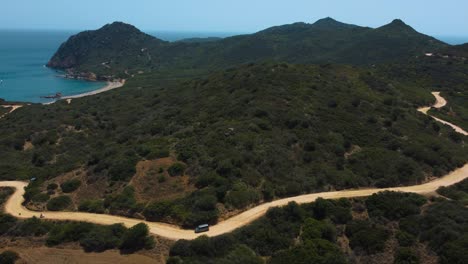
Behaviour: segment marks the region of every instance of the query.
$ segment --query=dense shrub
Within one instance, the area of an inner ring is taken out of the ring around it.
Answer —
[[[48,234],[46,242],[47,246],[53,246],[61,244],[67,242],[71,242],[78,241],[83,238],[84,238],[86,234],[92,230],[93,224],[88,223],[74,222],[67,223],[63,223],[55,225]]]
[[[419,264],[420,262],[418,255],[409,248],[399,248],[396,252],[395,257],[395,259],[394,263],[397,264]]]
[[[20,260],[19,254],[13,251],[8,250],[1,253],[0,254],[0,263],[5,264],[14,264],[19,258]]]
[[[149,249],[154,247],[154,239],[149,234],[148,225],[141,223],[134,226],[129,229],[122,235],[122,239],[119,246],[120,249],[126,252],[133,252],[144,248]]]
[[[104,203],[102,200],[86,200],[82,202],[81,202],[78,208],[79,212],[80,211],[95,213],[103,213],[105,212]]]
[[[9,231],[11,227],[12,227],[16,224],[17,220],[13,216],[6,214],[0,213],[0,235],[2,235]]]
[[[169,167],[168,170],[169,175],[174,176],[178,176],[183,175],[184,171],[185,171],[186,167],[183,163],[175,163]]]
[[[380,252],[384,249],[386,241],[389,237],[389,233],[384,227],[378,226],[366,221],[353,221],[346,226],[346,234],[350,240],[350,245],[352,249],[358,251],[363,251],[368,254]]]
[[[245,207],[253,203],[255,203],[259,201],[260,197],[260,193],[256,190],[250,187],[243,183],[238,183],[236,184],[235,184],[232,190],[228,192],[225,199],[227,204],[227,205],[240,209]]]
[[[121,224],[116,224],[109,226],[96,226],[94,227],[80,239],[80,244],[85,251],[90,252],[92,251],[97,252],[101,252],[110,249],[117,248],[123,235],[126,231],[126,228]]]
[[[61,188],[64,193],[69,193],[73,192],[79,188],[81,184],[81,181],[78,179],[73,179],[65,182],[60,185]]]
[[[25,237],[26,236],[42,236],[48,233],[52,227],[54,225],[49,222],[43,221],[35,217],[32,218],[28,219],[27,219],[21,222],[12,230],[12,234]]]
[[[385,217],[391,220],[397,220],[410,215],[416,215],[420,213],[420,207],[426,203],[426,199],[422,196],[416,194],[406,193],[390,192],[386,191],[375,194],[366,199],[366,204],[370,217]]]
[[[159,201],[161,202],[155,202],[151,203],[144,209],[143,214],[147,220],[152,221],[159,221],[163,219],[166,216],[170,214],[172,207],[172,203],[164,201]]]
[[[71,198],[68,196],[59,196],[49,200],[47,204],[47,209],[51,211],[60,211],[68,208],[71,206],[72,202]]]

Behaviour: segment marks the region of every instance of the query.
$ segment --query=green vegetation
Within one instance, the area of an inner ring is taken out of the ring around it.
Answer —
[[[60,185],[61,188],[64,193],[69,193],[73,192],[78,189],[81,185],[81,181],[78,179],[73,179],[65,182]]]
[[[184,164],[180,163],[175,163],[168,168],[168,172],[170,176],[178,176],[183,175],[184,171],[185,171],[186,167]]]
[[[136,203],[134,188],[113,188],[125,186],[134,174],[137,162],[161,151],[175,155],[179,161],[168,169],[168,173],[174,175],[187,174],[197,189],[184,197],[168,199],[168,207],[158,219],[190,227],[205,223],[216,223],[219,213],[217,204],[222,205],[229,210],[242,209],[252,204],[283,197],[328,190],[372,186],[382,187],[415,184],[423,180],[423,175],[442,175],[464,164],[468,157],[468,153],[462,142],[453,140],[450,136],[451,129],[443,127],[434,128],[437,122],[415,111],[418,105],[428,104],[434,100],[423,85],[411,86],[401,77],[401,81],[390,80],[391,70],[373,69],[329,65],[311,66],[266,63],[258,65],[252,64],[214,74],[203,79],[169,83],[163,88],[149,74],[131,79],[126,87],[118,91],[81,99],[71,106],[63,102],[48,106],[30,106],[2,121],[0,132],[9,136],[0,140],[2,159],[0,163],[0,178],[37,176],[38,181],[29,184],[25,197],[29,200],[45,201],[47,197],[39,194],[45,188],[44,181],[83,167],[90,179],[105,179],[109,186],[100,199],[104,200],[104,211],[129,216],[143,213],[149,202]],[[32,138],[41,138],[30,152],[15,148],[17,142],[23,142]],[[121,104],[129,98],[133,104]],[[60,138],[60,144],[54,144],[56,138]]]
[[[68,196],[64,195],[62,196],[54,197],[47,202],[47,209],[53,211],[60,211],[66,209],[67,209],[71,206],[72,202],[71,198]]]
[[[60,222],[44,221],[34,217],[26,220],[18,220],[12,216],[0,213],[0,235],[11,237],[41,237],[46,236],[46,246],[55,246],[69,242],[79,242],[85,251],[90,252],[102,252],[106,250],[119,248],[122,252],[129,253],[137,251],[145,248],[147,249],[155,247],[153,237],[149,235],[148,227],[144,224],[139,224],[129,229],[125,228],[122,224],[116,224],[108,226],[102,226],[88,223],[76,222]],[[0,254],[0,260],[4,257],[6,258],[12,255],[8,254]],[[1,261],[0,263],[9,263]]]
[[[122,251],[131,252],[137,251],[144,248],[149,249],[154,247],[154,240],[149,234],[148,225],[141,223],[132,227],[124,232],[119,247]]]
[[[104,200],[104,210],[114,214],[132,216],[144,212],[148,201],[136,202],[136,189],[113,187],[125,186],[135,173],[137,161],[145,160],[154,153],[172,153],[179,162],[170,169],[173,175],[185,172],[198,190],[184,196],[168,199],[169,207],[159,220],[180,224],[188,228],[203,223],[216,223],[219,213],[216,204],[222,205],[229,210],[242,209],[252,204],[283,197],[328,190],[372,186],[394,186],[420,183],[424,175],[440,176],[464,164],[468,157],[468,152],[461,142],[451,139],[449,127],[434,128],[436,122],[415,111],[418,105],[429,104],[433,99],[424,86],[426,81],[416,86],[408,84],[403,77],[396,81],[389,77],[393,72],[379,68],[369,70],[348,66],[319,65],[311,66],[266,63],[258,65],[251,64],[217,73],[202,79],[177,82],[156,82],[152,74],[144,75],[130,79],[127,86],[118,91],[77,100],[73,106],[60,102],[46,107],[31,105],[1,121],[0,132],[9,136],[1,139],[0,178],[37,176],[38,180],[29,185],[25,196],[30,201],[47,186],[42,186],[45,181],[83,167],[89,178],[107,180],[109,188],[99,198]],[[16,148],[16,142],[22,142],[48,134],[29,151]],[[60,144],[53,143],[55,138],[60,138]]]
[[[176,242],[171,249],[168,263],[232,263],[225,260],[230,256],[237,254],[245,258],[246,263],[288,263],[292,264],[313,263],[352,263],[356,255],[366,258],[371,257],[394,256],[394,263],[419,263],[422,258],[418,249],[425,244],[429,245],[430,254],[436,254],[439,258],[439,263],[463,263],[466,259],[466,230],[468,223],[466,216],[468,209],[459,203],[442,200],[429,201],[420,195],[392,192],[382,192],[365,199],[351,200],[342,199],[337,201],[318,199],[315,203],[302,205],[291,203],[284,207],[270,209],[264,217],[230,234],[209,238],[203,236],[192,241],[181,240]],[[351,217],[351,210],[360,215],[359,219]],[[395,210],[404,203],[409,203],[401,210]],[[383,208],[387,208],[390,213],[382,215]],[[352,252],[348,252],[348,245],[342,241],[348,241]],[[392,239],[397,239],[399,245],[393,245]],[[367,212],[370,217],[366,219],[361,219]],[[426,210],[420,210],[424,206]]]
[[[395,260],[394,263],[397,264],[419,264],[420,262],[419,258],[412,249],[408,248],[399,248],[395,256]]]
[[[399,60],[443,48],[447,45],[431,37],[419,33],[398,19],[389,24],[376,29],[341,23],[330,18],[318,20],[315,24],[298,23],[269,28],[254,34],[237,36],[213,41],[184,41],[171,43],[160,40],[143,33],[133,26],[118,22],[103,27],[97,30],[84,32],[72,37],[60,47],[48,64],[49,68],[72,69],[76,72],[88,72],[85,76],[95,78],[90,72],[95,73],[104,78],[111,76],[125,77],[140,71],[157,71],[164,74],[195,75],[217,69],[221,69],[244,63],[272,60],[294,63],[330,63],[372,64]]]
[[[442,187],[437,190],[439,194],[444,196],[453,200],[459,201],[466,205],[468,205],[468,179],[465,179],[465,180],[455,185],[448,187]]]
[[[8,251],[2,251],[4,252],[0,253],[0,263],[5,264],[13,264],[19,259],[20,259],[18,254],[16,252],[7,250]]]
[[[373,186],[386,187],[420,183],[428,176],[440,176],[465,164],[468,159],[465,137],[417,112],[415,108],[435,101],[429,92],[439,90],[449,101],[448,107],[429,112],[467,128],[468,113],[466,98],[468,46],[451,47],[419,33],[398,20],[377,29],[365,28],[325,19],[311,25],[302,23],[270,28],[255,34],[210,41],[164,42],[142,33],[133,27],[122,23],[107,25],[100,30],[81,33],[63,44],[48,66],[66,69],[92,79],[128,78],[126,86],[116,91],[52,105],[29,105],[0,121],[0,179],[4,180],[38,178],[26,187],[25,202],[47,203],[48,210],[71,210],[72,202],[68,195],[55,197],[58,184],[45,185],[58,177],[81,168],[85,171],[87,186],[98,182],[107,188],[97,199],[79,201],[79,211],[144,217],[148,220],[172,222],[190,228],[203,223],[216,224],[221,213],[244,209],[254,204],[278,198],[314,192]],[[345,263],[354,261],[349,256],[371,256],[382,253],[394,257],[395,263],[417,263],[422,259],[418,250],[425,243],[430,252],[439,256],[440,264],[461,263],[466,260],[467,234],[466,181],[455,186],[440,189],[439,193],[456,201],[436,199],[430,202],[418,195],[387,192],[376,194],[366,199],[329,201],[320,198],[314,203],[300,206],[294,203],[269,210],[266,216],[235,232],[215,238],[201,237],[193,241],[178,241],[171,249],[170,263]],[[86,251],[102,251],[118,247],[124,253],[155,246],[144,223],[128,229],[120,225],[105,227],[84,223],[63,223],[45,222],[35,218],[23,221],[0,213],[0,234],[10,236],[47,236],[47,244],[52,246],[67,242],[79,242]],[[179,161],[167,168],[168,178],[161,169],[156,176],[159,184],[182,178],[195,190],[183,196],[170,196],[164,201],[140,201],[138,186],[128,185],[136,171],[137,162],[170,157]],[[74,192],[81,186],[81,180],[73,179],[59,185],[64,194]],[[436,53],[433,57],[420,56],[426,51]],[[35,146],[23,151],[26,140]],[[319,65],[301,65],[288,63],[328,63]]]
[[[86,200],[82,202],[81,202],[78,208],[79,211],[81,211],[93,213],[104,213],[105,211],[104,205],[104,201],[100,200]]]

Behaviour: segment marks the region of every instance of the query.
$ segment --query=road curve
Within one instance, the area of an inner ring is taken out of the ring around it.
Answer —
[[[447,103],[447,102],[441,95],[440,97],[440,92],[432,92],[432,93],[436,99],[436,103],[431,107],[422,107],[418,109],[418,111],[426,115],[428,115],[428,111],[433,107],[438,109],[444,107]],[[447,125],[451,127],[457,132],[466,136],[468,136],[468,132],[464,130],[460,127],[436,117],[429,115],[437,121],[445,125]]]
[[[10,108],[12,109],[8,112],[2,115],[0,115],[0,119],[8,115],[9,114],[10,114],[16,110],[22,107],[24,105],[1,105],[1,107],[6,108]]]
[[[371,189],[347,190],[330,192],[315,193],[282,199],[267,203],[262,204],[210,227],[210,231],[202,235],[216,236],[227,233],[244,226],[264,215],[269,208],[287,205],[290,201],[300,204],[313,202],[318,198],[332,199],[362,197],[368,196],[383,191],[391,191],[408,192],[422,194],[430,193],[435,191],[440,187],[453,185],[468,178],[468,163],[465,166],[454,171],[441,178],[420,185],[380,189],[375,188]],[[196,234],[191,230],[184,230],[176,226],[162,223],[152,222],[118,216],[77,212],[42,212],[47,219],[60,220],[68,220],[89,222],[99,224],[108,225],[116,223],[122,223],[126,226],[129,227],[142,222],[148,225],[151,233],[173,240],[184,239],[193,239],[202,234]],[[0,182],[0,187],[12,187],[16,189],[15,193],[7,201],[4,208],[5,212],[19,218],[29,218],[34,216],[39,217],[42,213],[28,210],[22,204],[24,200],[23,195],[25,192],[24,188],[29,184],[25,182],[13,181]],[[440,103],[439,100],[436,105]]]

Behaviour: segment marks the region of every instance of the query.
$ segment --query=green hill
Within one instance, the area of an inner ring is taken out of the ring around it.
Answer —
[[[49,67],[71,70],[75,73],[92,72],[102,77],[107,75],[125,77],[142,71],[146,72],[153,71],[195,75],[251,62],[272,61],[283,61],[291,63],[343,63],[364,65],[395,61],[430,52],[446,47],[447,45],[431,37],[419,33],[398,19],[385,26],[375,29],[342,23],[326,17],[312,24],[300,23],[273,27],[253,34],[236,36],[218,40],[202,41],[182,41],[171,43],[159,40],[143,33],[132,26],[121,23],[113,23],[95,31],[88,31],[72,37],[63,44],[48,64]]]
[[[0,134],[8,135],[0,139],[0,177],[4,179],[37,177],[38,181],[28,188],[27,199],[38,204],[47,200],[47,185],[67,175],[74,175],[87,182],[79,188],[95,188],[94,196],[77,196],[77,205],[84,210],[96,210],[132,216],[143,215],[148,219],[180,223],[188,227],[205,222],[215,223],[219,215],[270,199],[326,190],[372,186],[382,187],[415,184],[432,175],[439,176],[465,163],[468,158],[468,153],[463,146],[463,139],[451,137],[452,131],[416,111],[417,106],[430,104],[433,100],[427,88],[430,80],[413,78],[413,83],[390,77],[392,71],[378,68],[371,70],[352,66],[318,65],[314,66],[267,63],[246,65],[212,74],[200,79],[162,83],[157,74],[143,74],[130,79],[124,88],[103,94],[48,106],[30,105],[1,120]],[[179,163],[167,164],[166,156],[170,156]],[[136,166],[141,161],[150,162]]]
[[[81,71],[103,73],[123,73],[129,66],[135,70],[139,68],[145,68],[152,63],[152,58],[149,56],[148,49],[155,49],[167,43],[142,32],[133,26],[119,22],[106,25],[97,31],[85,31],[69,38],[68,41],[61,45],[59,49],[47,64],[48,67],[66,70],[67,69],[75,69],[77,74]]]

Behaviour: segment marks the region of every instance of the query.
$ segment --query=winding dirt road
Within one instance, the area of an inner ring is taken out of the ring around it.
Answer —
[[[431,107],[423,107],[418,109],[418,111],[426,115],[428,115],[428,111],[433,107],[438,109],[444,107],[447,103],[447,102],[444,98],[440,96],[440,92],[432,92],[432,93],[436,99],[436,103]],[[466,136],[468,136],[468,132],[467,132],[458,126],[455,125],[451,123],[438,118],[431,115],[429,115],[437,121],[445,125],[447,125],[451,127],[457,132]]]
[[[202,235],[215,236],[230,232],[248,224],[262,216],[271,208],[286,205],[290,202],[296,202],[300,204],[313,202],[320,197],[327,199],[362,197],[368,196],[386,190],[391,191],[408,192],[422,194],[426,194],[436,191],[439,187],[452,185],[468,178],[468,163],[465,166],[452,172],[445,176],[436,180],[420,185],[393,188],[377,189],[343,190],[344,191],[327,192],[310,194],[287,198],[263,204],[255,207],[210,227],[210,231]],[[47,219],[83,221],[107,225],[117,223],[123,223],[127,228],[144,221],[149,227],[151,233],[174,240],[183,239],[193,239],[203,234],[196,234],[191,230],[184,230],[179,227],[162,223],[150,222],[117,216],[77,212],[43,212]],[[41,212],[37,212],[31,211],[22,206],[24,190],[28,183],[16,181],[8,181],[4,182],[0,182],[0,186],[7,187],[12,187],[16,189],[5,205],[5,212],[10,214],[19,218],[29,218],[34,216],[39,217]],[[444,101],[437,100],[435,107],[444,104]]]

